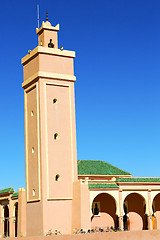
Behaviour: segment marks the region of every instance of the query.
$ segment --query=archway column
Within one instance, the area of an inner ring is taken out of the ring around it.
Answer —
[[[10,198],[9,201],[9,235],[10,237],[14,237],[15,235],[14,220],[13,211],[14,205],[13,207],[13,202]]]
[[[124,229],[123,218],[123,216],[119,216],[119,227],[122,231]]]
[[[4,234],[4,210],[3,205],[0,205],[0,236],[2,237]]]
[[[152,219],[152,215],[149,215],[148,218],[148,230],[153,230]]]
[[[151,189],[148,189],[148,230],[152,230],[153,229],[152,218],[152,206],[151,193]]]
[[[123,194],[122,190],[119,190],[119,226],[122,231],[124,229],[123,218],[123,214],[124,216],[123,211],[123,205],[122,192]]]
[[[17,236],[19,237],[24,236],[25,238],[26,234],[26,192],[24,188],[20,188],[18,192],[18,214],[17,231]]]
[[[152,199],[153,211],[153,215],[152,219],[153,229],[160,229],[160,193],[157,191],[152,191],[151,193]]]

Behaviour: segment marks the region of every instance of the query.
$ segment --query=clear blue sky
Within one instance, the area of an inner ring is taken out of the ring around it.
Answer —
[[[24,139],[24,104],[22,84],[23,75],[21,63],[21,58],[27,54],[28,49],[33,49],[37,44],[37,37],[34,30],[37,26],[36,5],[40,3],[40,18],[44,21],[46,9],[49,11],[49,20],[53,25],[60,24],[59,45],[67,49],[76,51],[75,68],[75,73],[77,80],[75,85],[76,99],[77,139],[78,159],[104,160],[137,176],[160,176],[160,0],[151,0],[78,0],[63,0],[55,1],[51,0],[37,1],[8,0],[1,3],[1,12],[0,16],[1,28],[0,42],[1,50],[0,67],[0,82],[1,86],[0,91],[0,163],[0,189],[6,187],[13,186],[16,190],[20,187],[25,187],[25,162]]]

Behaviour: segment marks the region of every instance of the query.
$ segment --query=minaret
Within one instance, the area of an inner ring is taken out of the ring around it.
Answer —
[[[77,164],[76,141],[75,112],[75,107],[74,84],[75,81],[73,60],[75,56],[75,52],[58,49],[58,45],[57,34],[59,30],[59,25],[54,27],[47,21],[42,23],[42,26],[36,30],[38,37],[39,46],[28,53],[22,60],[24,75],[24,81],[22,85],[24,89],[25,113],[25,148],[26,170],[27,213],[27,236],[44,235],[50,230],[60,229],[62,233],[71,233],[72,229],[72,213],[73,185],[77,180]]]

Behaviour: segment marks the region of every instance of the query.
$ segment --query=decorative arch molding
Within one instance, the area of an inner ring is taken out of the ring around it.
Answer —
[[[18,204],[18,201],[16,201],[13,206],[13,212],[12,216],[15,217],[15,211]]]
[[[18,234],[18,202],[17,200],[14,204],[14,208],[13,206],[14,212],[14,216],[13,214],[14,218],[14,224],[15,222],[14,229],[14,234],[16,238]]]
[[[9,208],[9,204],[5,204],[3,205],[4,215],[4,226],[3,224],[4,230],[4,237],[9,237],[10,235],[10,222],[9,218],[10,220]]]
[[[151,191],[151,207],[152,205],[154,200],[157,195],[160,194],[160,191]]]
[[[148,191],[123,191],[122,194],[122,202],[124,205],[125,200],[127,197],[128,196],[131,194],[136,193],[134,194],[138,194],[145,200],[146,206],[146,214],[149,215],[149,211],[148,198]],[[123,209],[123,213],[124,215],[124,211]]]
[[[115,202],[116,206],[116,215],[120,216],[119,215],[119,203],[118,205],[119,199],[119,192],[116,190],[113,190],[109,191],[90,191],[90,216],[92,216],[92,205],[94,200],[98,195],[106,193],[107,194],[111,196]]]

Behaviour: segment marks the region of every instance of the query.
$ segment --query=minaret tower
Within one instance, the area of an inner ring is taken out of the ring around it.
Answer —
[[[24,75],[24,81],[22,85],[24,89],[25,113],[25,131],[26,175],[27,211],[27,236],[41,235],[45,235],[49,228],[53,230],[58,229],[63,233],[71,233],[72,225],[72,212],[73,190],[73,185],[77,180],[77,165],[76,142],[75,111],[74,83],[75,81],[73,60],[75,56],[75,52],[58,49],[58,45],[57,34],[59,30],[59,25],[54,27],[47,21],[42,23],[42,26],[36,30],[38,37],[38,46],[27,54],[22,60]]]

